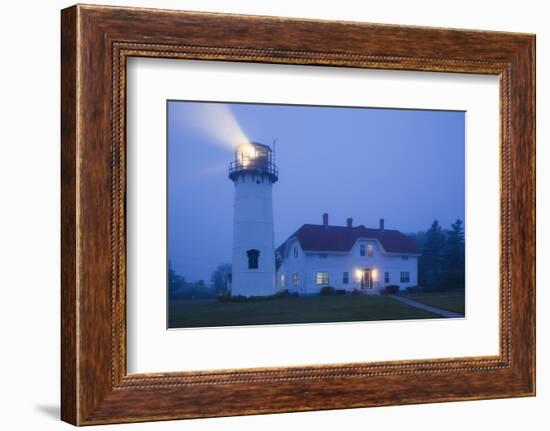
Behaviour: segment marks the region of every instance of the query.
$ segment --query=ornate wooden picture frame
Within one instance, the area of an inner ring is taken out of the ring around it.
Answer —
[[[61,119],[62,123],[62,323],[61,416],[64,421],[78,425],[346,408],[526,396],[535,395],[535,35],[338,22],[80,5],[63,10],[61,31],[62,67]],[[126,373],[126,234],[125,230],[126,156],[126,60],[131,56],[302,65],[325,65],[358,68],[491,74],[500,77],[500,355],[494,356],[274,368],[144,374]]]

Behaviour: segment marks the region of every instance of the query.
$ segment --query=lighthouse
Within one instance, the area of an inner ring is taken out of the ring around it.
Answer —
[[[236,145],[235,156],[229,167],[229,178],[234,182],[234,217],[231,292],[231,296],[267,296],[275,293],[275,259],[272,190],[272,186],[278,179],[278,169],[274,163],[272,150],[269,146],[255,142],[247,142]]]

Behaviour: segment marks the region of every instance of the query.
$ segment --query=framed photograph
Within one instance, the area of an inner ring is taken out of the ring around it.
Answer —
[[[535,395],[535,35],[81,5],[62,10],[62,347],[62,420],[82,425],[528,396]]]
[[[168,329],[250,325],[348,322],[465,317],[465,244],[464,237],[465,193],[465,111],[455,111],[191,101],[169,100],[167,104],[168,311]],[[356,222],[359,217],[370,222],[382,208],[391,214],[401,230],[388,227],[384,218],[376,219],[374,228]],[[449,222],[447,229],[442,228],[436,214]],[[261,138],[267,145],[248,138],[250,134]],[[424,165],[423,173],[418,175],[418,167]]]

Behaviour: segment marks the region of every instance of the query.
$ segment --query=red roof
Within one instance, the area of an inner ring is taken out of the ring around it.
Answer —
[[[305,224],[289,238],[297,237],[303,251],[326,252],[348,252],[353,246],[358,239],[375,239],[379,241],[386,252],[391,253],[414,254],[419,253],[418,245],[414,239],[396,230],[367,228],[362,225],[353,227]],[[277,249],[281,252],[288,239]]]

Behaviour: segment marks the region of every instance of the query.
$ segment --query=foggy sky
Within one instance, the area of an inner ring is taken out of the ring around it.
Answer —
[[[273,196],[276,247],[304,223],[320,224],[322,212],[328,212],[330,225],[345,225],[346,217],[352,217],[355,225],[363,224],[368,227],[377,227],[379,218],[385,218],[386,228],[409,233],[427,229],[435,218],[446,228],[458,218],[465,220],[465,112],[243,104],[207,104],[229,109],[249,140],[271,145],[276,137],[276,163],[279,168],[279,181],[274,184]],[[227,175],[227,168],[234,155],[233,143],[221,144],[202,128],[196,127],[197,114],[210,107],[201,102],[168,101],[168,255],[174,269],[189,280],[203,279],[208,283],[211,273],[219,263],[231,263],[234,185]],[[207,121],[211,128],[223,129],[214,116]]]

